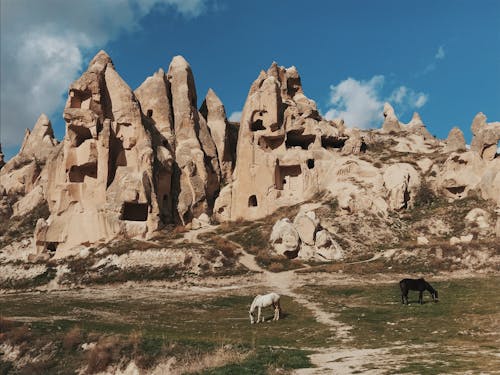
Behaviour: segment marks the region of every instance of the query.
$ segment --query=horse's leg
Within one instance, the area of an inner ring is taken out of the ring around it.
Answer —
[[[261,319],[261,306],[259,306],[258,309],[258,315],[257,322],[258,324]]]
[[[423,304],[423,291],[419,291],[419,304]]]
[[[277,302],[277,319],[275,320],[279,320],[280,319],[281,309],[279,299]]]

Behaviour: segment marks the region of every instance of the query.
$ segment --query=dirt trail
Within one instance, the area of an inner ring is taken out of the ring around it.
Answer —
[[[263,274],[263,280],[262,284],[266,286],[271,291],[292,297],[297,302],[301,304],[312,312],[317,321],[330,327],[330,329],[336,337],[344,341],[348,341],[351,327],[342,323],[336,319],[336,314],[330,313],[322,309],[319,303],[313,302],[305,295],[296,291],[299,287],[303,286],[304,282],[301,278],[297,276],[297,271],[309,268],[309,265],[300,269],[287,271],[276,273],[270,272],[260,267],[255,260],[255,256],[246,252],[240,245],[233,243],[238,246],[241,252],[239,262],[252,271]]]

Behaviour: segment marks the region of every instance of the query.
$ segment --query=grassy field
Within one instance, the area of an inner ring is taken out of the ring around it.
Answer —
[[[15,343],[28,355],[38,354],[37,360],[18,369],[4,359],[0,364],[0,373],[56,373],[69,374],[86,365],[89,373],[104,369],[111,364],[125,364],[132,359],[142,368],[151,368],[162,359],[175,356],[178,365],[188,373],[209,374],[248,374],[287,373],[297,368],[310,367],[309,354],[322,348],[357,349],[384,349],[387,361],[365,363],[361,372],[372,369],[384,373],[407,373],[426,374],[478,372],[493,373],[500,368],[500,309],[499,276],[431,283],[440,291],[440,303],[432,303],[429,295],[424,296],[425,305],[417,305],[418,292],[410,293],[410,306],[401,305],[397,284],[377,284],[357,286],[330,286],[306,285],[295,291],[319,304],[324,312],[336,313],[336,319],[352,327],[349,341],[341,341],[329,327],[316,321],[311,311],[288,296],[283,296],[284,320],[250,326],[247,311],[253,295],[261,290],[245,288],[226,294],[168,295],[165,291],[157,290],[138,295],[138,290],[131,291],[129,296],[124,290],[110,296],[110,291],[34,293],[1,296],[0,343]],[[97,342],[95,349],[82,351],[81,343]],[[189,367],[192,362],[206,363],[205,369]],[[205,360],[219,355],[224,352],[224,360]],[[271,319],[273,311],[267,310],[266,318]]]
[[[150,367],[158,358],[175,355],[180,361],[200,357],[224,347],[230,347],[234,351],[244,354],[245,360],[210,372],[219,374],[232,373],[236,365],[244,373],[263,373],[268,366],[285,369],[309,366],[306,352],[295,348],[321,346],[326,340],[328,333],[324,326],[316,322],[311,313],[285,295],[282,302],[286,309],[283,320],[278,323],[249,324],[248,309],[254,291],[248,291],[248,295],[212,296],[199,296],[174,300],[161,294],[151,297],[128,299],[124,296],[109,300],[101,299],[97,292],[95,297],[79,297],[76,291],[72,296],[55,293],[4,296],[0,301],[0,310],[4,319],[29,322],[29,334],[26,338],[36,347],[41,348],[49,342],[54,342],[57,349],[51,363],[45,363],[47,371],[57,373],[70,373],[88,362],[89,358],[76,346],[67,351],[63,347],[64,338],[76,327],[80,330],[80,342],[104,342],[106,337],[114,337],[115,345],[123,346],[118,353],[110,353],[108,363],[115,363],[122,357],[136,358],[150,356],[143,367]],[[139,336],[138,349],[129,342],[136,341]],[[273,312],[269,309],[266,316],[271,320]],[[8,332],[3,339],[8,340]]]
[[[500,278],[494,278],[454,280],[446,282],[433,282],[432,284],[440,293],[440,302],[433,303],[429,293],[425,292],[423,305],[418,305],[418,292],[410,292],[408,306],[401,305],[398,283],[387,285],[376,285],[317,287],[313,285],[305,285],[302,290],[313,294],[315,300],[321,301],[325,310],[337,312],[339,320],[352,326],[350,346],[357,348],[388,348],[392,356],[406,358],[394,373],[438,374],[443,373],[480,373],[499,373],[500,365]],[[390,369],[385,373],[393,373]]]

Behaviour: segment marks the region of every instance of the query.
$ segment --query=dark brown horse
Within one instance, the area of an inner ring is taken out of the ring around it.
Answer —
[[[438,300],[438,292],[427,282],[422,278],[418,279],[404,279],[399,282],[400,287],[401,291],[402,301],[403,304],[408,304],[408,293],[410,290],[419,291],[419,303],[423,305],[423,293],[426,289],[430,293],[434,301],[437,302]]]

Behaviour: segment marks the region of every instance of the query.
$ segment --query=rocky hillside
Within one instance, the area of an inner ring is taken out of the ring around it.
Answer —
[[[452,129],[445,141],[431,135],[417,112],[408,124],[402,124],[388,102],[384,107],[384,122],[379,130],[359,130],[339,119],[328,121],[321,116],[314,101],[305,96],[297,69],[273,65],[266,71],[262,71],[251,86],[239,124],[227,121],[224,105],[211,88],[199,109],[194,76],[184,57],[175,56],[166,72],[161,68],[133,91],[120,77],[107,53],[100,51],[80,78],[71,84],[63,114],[67,130],[62,142],[55,139],[49,119],[42,113],[32,131],[27,131],[20,152],[5,164],[0,150],[0,257],[4,275],[3,286],[18,286],[24,283],[45,284],[55,279],[66,283],[121,281],[151,272],[153,279],[182,274],[217,274],[245,272],[245,267],[238,260],[241,252],[253,252],[264,265],[279,268],[295,267],[298,262],[334,261],[343,262],[382,256],[387,260],[414,257],[424,248],[442,260],[452,253],[457,264],[463,263],[467,251],[481,250],[483,255],[469,254],[478,265],[496,264],[500,251],[495,243],[500,235],[500,156],[496,153],[500,136],[500,122],[489,123],[481,112],[473,120],[470,150],[459,128]],[[27,261],[22,272],[17,269]]]

